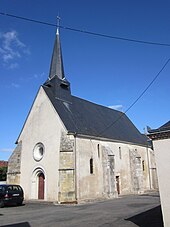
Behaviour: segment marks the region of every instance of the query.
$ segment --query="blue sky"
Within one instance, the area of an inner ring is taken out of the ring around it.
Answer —
[[[61,40],[65,72],[67,78],[71,83],[72,94],[77,96],[102,105],[117,108],[122,111],[125,111],[141,93],[152,80],[166,62],[170,56],[169,52],[170,47],[147,45],[95,36],[85,34],[62,29],[60,29],[60,36]],[[15,142],[22,128],[24,122],[40,85],[47,79],[48,75],[55,35],[55,27],[46,26],[9,17],[0,15],[0,102],[1,106],[0,117],[0,160],[7,160],[15,146]],[[26,1],[20,0],[0,0],[0,11],[3,12],[55,24],[58,13],[62,19],[61,26],[121,37],[163,43],[170,43],[170,31],[169,26],[170,16],[169,12],[170,8],[170,2],[165,0],[152,0],[148,1],[124,0],[60,0],[33,0]],[[155,82],[145,94],[136,104],[133,108],[128,111],[127,115],[141,132],[147,125],[154,129],[169,121],[170,104],[169,106],[170,62]]]

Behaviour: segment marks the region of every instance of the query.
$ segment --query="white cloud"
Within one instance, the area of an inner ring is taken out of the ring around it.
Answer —
[[[107,107],[109,107],[109,108],[117,110],[122,111],[123,107],[123,105],[112,105]]]
[[[25,44],[23,43],[19,40],[17,32],[13,30],[14,31],[3,33],[2,37],[4,37],[4,47],[5,45],[6,49],[10,49],[11,43],[13,43],[18,47],[25,47]]]
[[[26,54],[30,54],[29,50],[28,49],[24,43],[20,41],[18,34],[15,30],[13,30],[11,31],[2,33],[1,31],[0,36],[0,57],[5,65],[6,66],[7,66],[11,69],[17,68],[16,67],[16,66],[18,63],[12,61],[15,61],[20,58],[24,55]]]
[[[0,152],[11,152],[15,149],[12,148],[0,148]]]

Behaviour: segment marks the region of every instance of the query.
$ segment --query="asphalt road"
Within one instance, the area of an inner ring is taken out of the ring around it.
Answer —
[[[0,226],[21,227],[47,227],[83,227],[87,226],[92,227],[133,227],[137,226],[144,227],[163,227],[162,220],[162,216],[161,212],[159,195],[156,193],[150,193],[150,194],[131,196],[124,196],[117,199],[113,199],[104,201],[96,202],[92,202],[87,204],[73,205],[55,205],[51,203],[26,203],[22,206],[19,207],[15,206],[9,206],[4,208],[0,208]]]

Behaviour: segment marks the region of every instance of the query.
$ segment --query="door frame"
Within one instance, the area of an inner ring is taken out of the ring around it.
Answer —
[[[38,167],[34,169],[32,173],[31,182],[31,192],[30,199],[34,199],[38,200],[38,196],[39,182],[39,175],[42,173],[44,176],[44,200],[46,200],[46,175],[44,169],[42,167]]]

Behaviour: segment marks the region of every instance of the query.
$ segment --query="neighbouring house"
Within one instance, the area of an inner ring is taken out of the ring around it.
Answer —
[[[163,215],[164,225],[166,227],[170,227],[170,195],[169,197],[170,189],[170,180],[169,176],[170,172],[170,121],[167,122],[167,123],[157,129],[150,130],[147,132],[149,132],[148,136],[152,139],[155,153],[157,169],[159,187],[161,203],[162,211]]]
[[[142,193],[146,190],[152,189],[156,187],[156,181],[154,155],[153,151],[149,145],[147,137],[142,135],[126,115],[119,111],[108,108],[88,101],[72,95],[69,81],[65,78],[59,34],[57,30],[51,62],[49,76],[45,83],[41,85],[36,97],[18,138],[16,147],[9,159],[8,176],[8,183],[16,183],[21,184],[24,189],[25,195],[25,199],[42,199],[48,201],[54,201],[60,203],[73,202],[77,203],[86,200],[117,197],[119,193],[122,195],[127,194]]]
[[[8,167],[8,161],[0,160],[0,167]]]

